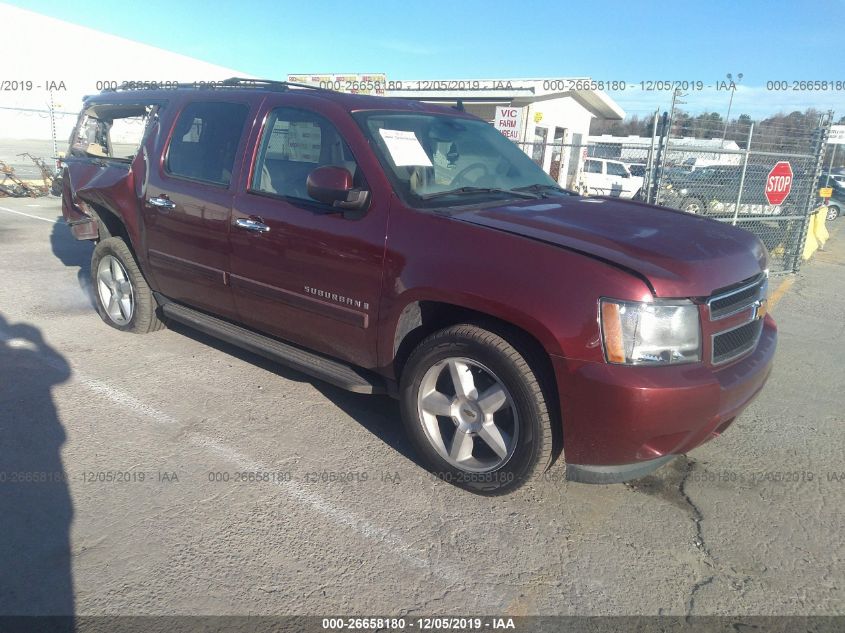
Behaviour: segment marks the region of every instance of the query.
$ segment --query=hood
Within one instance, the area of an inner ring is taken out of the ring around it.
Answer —
[[[573,196],[569,198],[552,198],[533,201],[521,201],[505,206],[455,213],[455,219],[527,237],[581,252],[635,272],[647,280],[658,297],[705,297],[721,289],[759,274],[767,266],[767,252],[759,239],[747,231],[725,223],[673,210],[635,202]]]

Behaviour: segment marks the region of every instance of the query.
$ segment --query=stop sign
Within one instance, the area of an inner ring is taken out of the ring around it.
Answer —
[[[766,181],[765,194],[766,198],[770,205],[781,205],[790,193],[793,179],[793,172],[789,161],[779,161],[772,169],[769,173]]]

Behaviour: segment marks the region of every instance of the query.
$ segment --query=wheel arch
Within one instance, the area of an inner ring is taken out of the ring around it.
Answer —
[[[147,265],[147,262],[143,255],[143,250],[139,248],[138,239],[126,222],[123,216],[104,205],[92,202],[86,202],[87,212],[95,218],[98,230],[96,241],[100,242],[110,237],[118,237],[123,240],[137,263],[142,274],[149,285],[155,292],[159,289]]]
[[[399,384],[404,366],[415,348],[426,338],[436,332],[451,326],[463,323],[479,326],[500,336],[517,349],[535,373],[545,396],[552,424],[553,444],[553,461],[558,458],[563,448],[563,430],[560,409],[560,403],[554,369],[550,354],[561,352],[547,342],[554,336],[545,329],[539,335],[520,325],[496,315],[464,305],[441,300],[419,299],[407,303],[401,311],[393,329],[392,350],[392,375]]]
[[[104,206],[97,204],[88,203],[97,221],[99,236],[98,240],[103,240],[109,237],[121,237],[126,241],[128,246],[134,250],[130,233],[126,225],[120,216]]]

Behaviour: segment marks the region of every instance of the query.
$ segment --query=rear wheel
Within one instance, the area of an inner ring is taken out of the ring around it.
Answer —
[[[156,315],[157,304],[147,283],[140,271],[133,254],[124,241],[118,237],[110,237],[100,241],[94,249],[91,268],[92,280],[98,313],[105,322],[116,329],[136,333],[144,333],[161,329],[163,324]]]
[[[409,436],[428,467],[440,478],[475,492],[485,494],[501,494],[515,489],[550,466],[553,454],[550,416],[540,382],[524,357],[506,340],[497,334],[474,325],[457,325],[438,332],[423,341],[410,357],[403,372],[401,383],[401,397],[403,420]]]
[[[826,217],[826,221],[831,221],[835,220],[839,217],[840,213],[840,208],[835,205],[828,205],[828,209]]]

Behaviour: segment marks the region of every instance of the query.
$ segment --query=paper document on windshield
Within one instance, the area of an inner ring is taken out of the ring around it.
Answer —
[[[393,161],[398,166],[420,166],[429,167],[433,166],[431,161],[414,133],[410,131],[394,130],[381,128],[379,132],[387,147]]]

